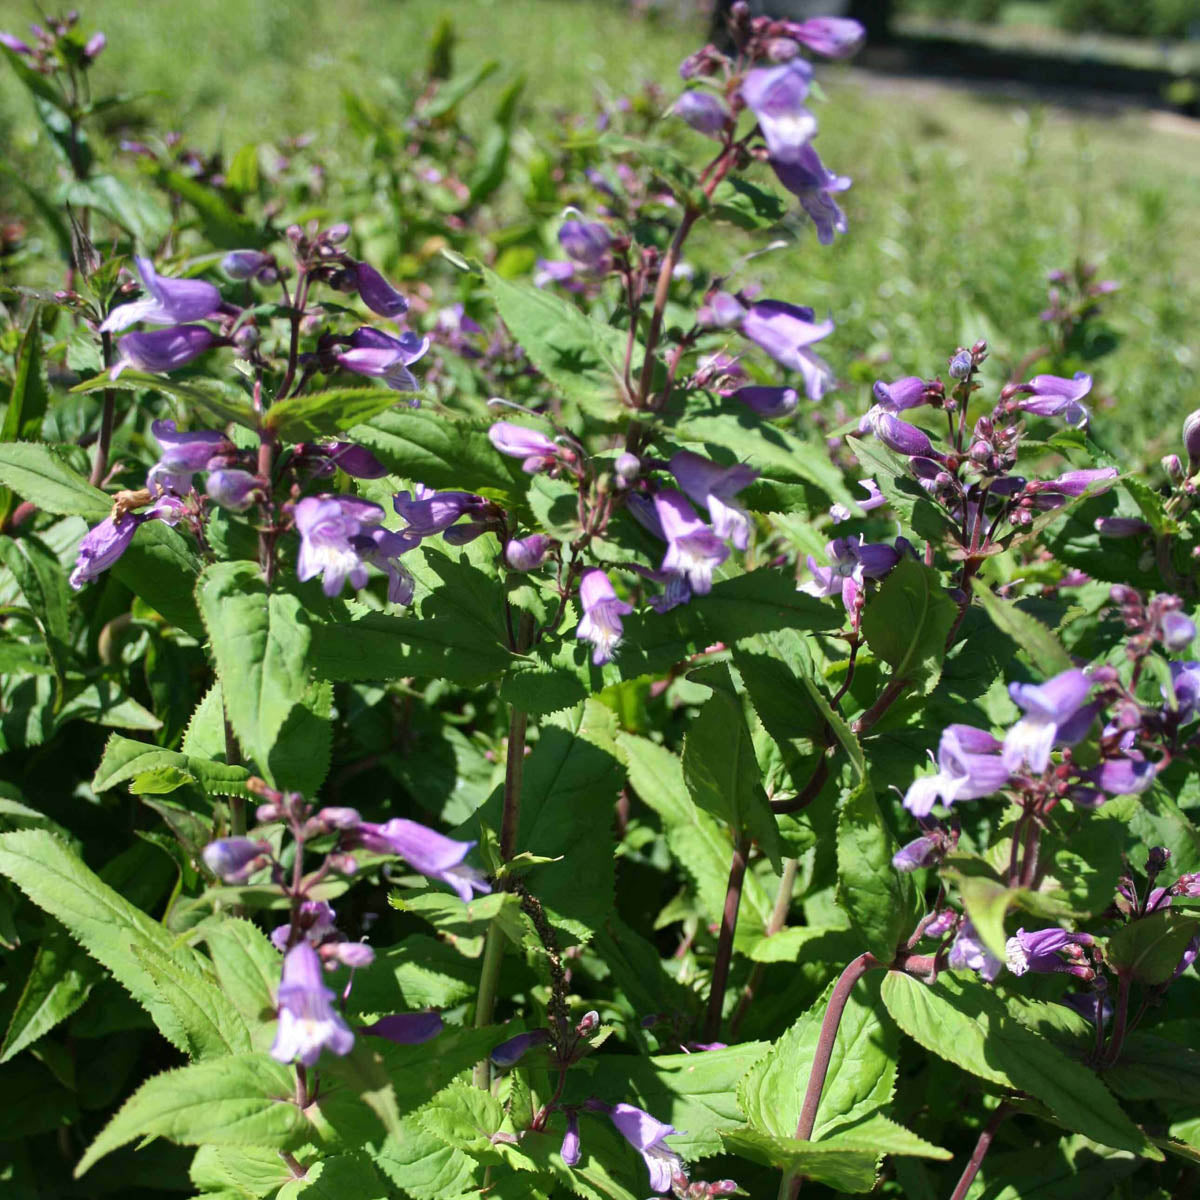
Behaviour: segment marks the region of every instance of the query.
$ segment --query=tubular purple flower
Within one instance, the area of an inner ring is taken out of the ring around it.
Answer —
[[[0,31],[0,45],[12,52],[22,56],[29,57],[33,56],[33,50],[29,45],[11,33],[4,31]]]
[[[110,516],[89,531],[79,545],[75,566],[69,578],[70,587],[79,590],[117,562],[130,545],[137,528],[149,520],[159,519],[172,526],[183,516],[185,510],[182,502],[174,496],[163,495],[144,513],[123,512],[115,518]]]
[[[948,964],[952,969],[961,970],[968,969],[977,972],[987,983],[995,980],[1004,964],[989,952],[979,939],[972,923],[968,920],[964,920],[951,946],[948,956]]]
[[[492,1050],[489,1057],[494,1064],[502,1068],[507,1068],[516,1064],[533,1048],[546,1044],[549,1039],[549,1031],[545,1029],[535,1029],[515,1036],[501,1043]]]
[[[207,844],[200,855],[208,869],[226,884],[242,883],[265,862],[266,844],[258,840],[242,837],[234,837],[215,840]]]
[[[866,30],[862,24],[853,19],[832,17],[818,17],[799,22],[785,22],[785,35],[799,42],[814,52],[830,58],[842,58],[851,55],[857,51],[866,38]]]
[[[1043,489],[1058,492],[1073,498],[1082,495],[1097,484],[1106,484],[1117,479],[1119,472],[1114,468],[1096,468],[1067,471],[1055,479],[1045,481],[1042,485]],[[1109,490],[1107,486],[1093,488],[1092,495],[1099,495]]]
[[[240,281],[254,278],[261,272],[273,266],[273,260],[270,255],[254,250],[235,250],[225,255],[221,263],[221,270],[230,279]]]
[[[496,524],[491,521],[462,522],[446,530],[443,535],[444,540],[448,545],[459,546],[466,545],[496,528]]]
[[[324,901],[305,900],[300,907],[297,927],[302,936],[310,945],[317,947],[335,932],[336,915],[331,905]],[[275,928],[270,935],[271,942],[281,952],[287,952],[292,926],[289,922]]]
[[[1051,375],[1037,375],[1025,386],[1031,389],[1029,397],[1020,401],[1017,406],[1022,411],[1045,416],[1060,416],[1073,426],[1081,428],[1087,425],[1090,415],[1089,410],[1080,401],[1091,391],[1093,377],[1083,372],[1077,372],[1071,380]]]
[[[441,1015],[433,1011],[424,1013],[398,1014],[383,1017],[360,1031],[365,1035],[380,1037],[400,1045],[422,1044],[432,1039],[442,1032],[444,1025]]]
[[[297,563],[297,578],[302,582],[321,574],[323,590],[328,597],[338,595],[348,578],[354,589],[365,587],[368,576],[367,569],[355,540],[381,524],[384,513],[379,506],[348,496],[305,497],[295,507],[294,522],[302,540]]]
[[[897,453],[912,458],[922,458],[935,461],[936,452],[928,435],[918,427],[900,419],[877,405],[870,410],[865,419],[870,429],[879,441]]]
[[[356,262],[353,269],[355,286],[364,304],[372,311],[381,316],[388,318],[396,318],[407,312],[409,305],[405,297],[394,288],[375,268],[364,262]]]
[[[1087,979],[1092,977],[1091,969],[1081,964],[1084,947],[1093,944],[1093,937],[1085,933],[1074,933],[1056,927],[1028,933],[1022,928],[1006,942],[1006,966],[1014,975],[1021,976],[1027,972],[1046,973],[1064,972],[1078,975],[1085,971]],[[1069,961],[1060,958],[1061,954],[1066,954]]]
[[[1193,661],[1179,662],[1169,663],[1171,679],[1176,707],[1181,721],[1189,719],[1200,707],[1200,662]]]
[[[840,176],[827,169],[812,144],[803,147],[791,162],[772,158],[771,165],[782,185],[799,199],[801,206],[812,220],[816,228],[819,242],[824,245],[832,244],[837,233],[846,233],[848,226],[844,212],[833,198],[835,193],[846,191],[853,184],[849,177]]]
[[[687,579],[677,575],[668,574],[664,576],[662,572],[653,573],[664,586],[663,592],[648,599],[649,606],[660,614],[691,601],[693,591]]]
[[[403,554],[419,545],[421,538],[405,533],[398,533],[379,528],[374,528],[352,538],[352,547],[364,560],[386,573],[388,577],[387,595],[389,602],[406,606],[412,603],[415,592],[415,580],[411,573],[399,560]]]
[[[668,467],[685,494],[696,503],[704,504],[713,522],[713,529],[718,537],[730,540],[736,548],[743,551],[747,548],[749,531],[749,518],[743,509],[732,503],[734,496],[757,479],[761,473],[743,464],[722,467],[690,451],[679,451],[669,460]]]
[[[284,960],[282,980],[278,993],[279,1021],[276,1036],[270,1051],[272,1057],[283,1063],[298,1061],[306,1066],[314,1066],[324,1048],[339,1056],[345,1056],[353,1048],[354,1034],[332,1006],[334,993],[325,986],[320,957],[306,940],[290,949]]]
[[[408,331],[398,337],[370,327],[360,327],[349,338],[350,349],[334,355],[336,362],[345,369],[360,375],[382,379],[390,389],[402,392],[419,391],[419,382],[407,368],[426,353],[430,345],[430,338]]]
[[[1155,765],[1143,759],[1123,757],[1105,759],[1099,767],[1084,773],[1085,778],[1095,783],[1109,795],[1116,796],[1144,793],[1153,783],[1156,777]]]
[[[448,884],[464,902],[470,902],[475,892],[488,893],[491,889],[479,871],[462,863],[476,843],[456,841],[414,821],[401,818],[394,818],[382,824],[364,823],[352,834],[352,840],[373,852],[400,856],[419,873]]]
[[[408,524],[405,533],[418,537],[426,537],[444,531],[465,515],[475,515],[483,512],[489,503],[483,497],[472,493],[452,491],[444,492],[434,492],[418,483],[414,494],[405,491],[396,495],[393,500],[395,511]]]
[[[354,443],[335,441],[313,446],[297,447],[297,452],[304,452],[322,461],[319,474],[332,474],[335,469],[339,469],[355,479],[377,479],[387,475],[387,468],[367,449]]]
[[[566,1128],[559,1151],[560,1157],[566,1166],[572,1167],[578,1164],[581,1156],[581,1150],[578,1115],[577,1110],[571,1109],[567,1111]]]
[[[730,552],[726,543],[700,519],[682,494],[673,490],[665,490],[657,493],[654,498],[655,510],[667,539],[668,549],[659,570],[686,578],[693,592],[699,595],[707,594],[711,590],[713,570],[728,558]]]
[[[798,162],[801,151],[816,132],[817,120],[805,106],[813,70],[807,62],[798,58],[777,67],[752,69],[743,77],[740,96],[757,119],[772,162]]]
[[[810,595],[824,597],[841,594],[848,610],[852,605],[853,596],[866,578],[881,578],[899,562],[900,554],[894,547],[883,544],[866,544],[862,535],[857,537],[837,538],[826,544],[826,553],[830,561],[829,567],[822,567],[812,555],[807,557],[808,566],[813,578],[798,589]],[[852,583],[857,587],[848,590],[847,585]]]
[[[1026,713],[1009,731],[1004,740],[1003,760],[1010,771],[1016,771],[1026,764],[1035,772],[1042,772],[1048,767],[1050,751],[1060,735],[1060,729],[1073,719],[1085,705],[1093,682],[1082,670],[1072,669],[1061,673],[1041,685],[1014,683],[1009,685],[1010,698]]]
[[[168,278],[158,275],[151,260],[139,256],[135,261],[147,295],[143,299],[119,306],[111,311],[99,327],[101,332],[119,332],[138,322],[166,325],[179,325],[207,318],[220,307],[221,297],[217,287],[202,280]]]
[[[752,304],[742,319],[741,332],[783,366],[801,372],[809,400],[820,400],[834,377],[826,362],[807,348],[813,343],[829,335],[834,329],[833,321],[815,322],[811,308],[774,300],[763,300]]]
[[[938,799],[947,807],[958,801],[977,799],[992,795],[1008,782],[1010,772],[1001,755],[1001,743],[985,731],[968,726],[955,724],[947,727],[940,737],[937,761],[938,770],[935,774],[915,779],[905,794],[903,806],[917,818],[928,817]]]
[[[526,473],[534,474],[553,465],[560,452],[560,447],[550,438],[536,430],[507,421],[498,421],[488,429],[488,437],[498,451],[508,456],[523,459],[522,468]]]
[[[575,279],[577,267],[574,262],[550,260],[540,258],[536,261],[533,281],[535,286],[541,288],[553,283],[561,284],[572,291],[583,291],[583,285]]]
[[[103,32],[99,31],[89,38],[83,49],[83,54],[88,63],[94,62],[107,46],[107,37]]]
[[[1097,518],[1093,526],[1102,537],[1123,538],[1140,537],[1151,532],[1151,526],[1146,522],[1137,518],[1111,517]]]
[[[670,111],[697,132],[719,140],[732,120],[732,115],[724,101],[711,92],[700,89],[687,90],[678,98]]]
[[[879,380],[874,383],[873,390],[877,406],[884,411],[894,414],[925,404],[926,384],[921,377],[903,377],[891,383]],[[861,425],[859,431],[865,431]]]
[[[618,598],[610,580],[603,570],[593,568],[585,571],[581,578],[579,592],[583,615],[576,629],[576,638],[588,641],[593,645],[592,663],[598,666],[610,661],[622,635],[621,617],[633,612],[632,606]]]
[[[612,237],[608,229],[602,223],[566,220],[559,229],[558,240],[563,250],[573,262],[590,271],[597,272],[606,268]]]
[[[526,572],[535,570],[543,565],[555,541],[546,535],[534,534],[522,539],[511,539],[505,547],[505,560],[509,567],[517,571]]]
[[[375,953],[372,947],[363,942],[336,941],[324,944],[321,952],[323,961],[339,963],[354,970],[367,968],[375,961]]]
[[[152,493],[169,492],[182,496],[191,491],[193,473],[203,470],[214,457],[232,453],[235,448],[223,433],[212,431],[179,432],[171,419],[153,421],[152,434],[163,448],[162,456],[148,474],[146,486]]]
[[[740,300],[733,294],[722,291],[716,291],[707,297],[706,303],[697,311],[696,322],[704,328],[724,328],[734,326],[742,320],[746,310]]]
[[[892,862],[893,868],[902,873],[908,873],[930,865],[937,859],[938,839],[930,836],[922,836],[908,843],[893,855]]]
[[[155,373],[166,373],[183,367],[216,345],[220,339],[207,328],[199,325],[178,325],[171,328],[153,332],[127,334],[118,340],[118,359],[110,370],[110,378],[116,380],[127,367]]]
[[[639,1152],[648,1169],[650,1186],[656,1194],[671,1191],[673,1177],[680,1172],[682,1162],[679,1155],[666,1145],[665,1138],[680,1135],[680,1131],[657,1120],[644,1111],[632,1105],[621,1103],[606,1109],[617,1131]]]
[[[256,476],[244,470],[236,469],[220,469],[210,472],[206,477],[205,488],[208,498],[220,506],[234,512],[244,512],[264,494]]]
[[[1195,639],[1197,631],[1195,624],[1187,615],[1176,610],[1164,612],[1159,623],[1159,636],[1163,645],[1169,652],[1176,653],[1187,649]]]
[[[745,404],[754,412],[765,419],[773,419],[789,415],[795,411],[798,406],[798,394],[793,388],[753,385],[740,388],[729,394],[735,399]]]

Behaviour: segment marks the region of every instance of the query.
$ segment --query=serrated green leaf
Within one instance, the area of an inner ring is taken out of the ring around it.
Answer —
[[[956,607],[942,588],[939,574],[934,570],[906,556],[884,579],[877,593],[867,602],[862,619],[862,628],[868,644],[876,658],[891,665],[894,680],[908,680],[909,690],[918,695],[925,695],[935,687],[940,676],[946,640],[957,613]]]
[[[290,441],[303,441],[341,433],[394,407],[401,399],[396,392],[383,386],[334,389],[288,397],[272,405],[266,414],[265,423],[281,438]]]
[[[197,415],[220,424],[235,423],[250,429],[257,429],[258,419],[249,397],[230,385],[214,379],[173,379],[165,376],[127,369],[114,381],[107,372],[84,381],[72,388],[73,393],[88,393],[101,390],[152,391],[164,394],[179,402],[181,415],[190,419]]]
[[[112,498],[91,485],[64,462],[50,445],[39,443],[0,443],[0,483],[11,489],[17,496],[34,504],[43,511],[60,515],[78,515],[93,521],[108,516],[112,506]]]
[[[1108,962],[1119,971],[1144,984],[1153,985],[1164,984],[1172,978],[1189,943],[1200,931],[1200,918],[1168,909],[1128,923],[1108,939],[1106,957]]]
[[[974,597],[998,629],[1010,638],[1029,655],[1031,661],[1048,676],[1071,669],[1074,664],[1056,636],[1042,623],[1012,603],[998,598],[983,583],[977,583],[973,590]]]
[[[99,793],[163,768],[181,772],[186,779],[196,783],[209,795],[246,797],[251,795],[244,785],[250,774],[247,769],[164,749],[149,743],[136,741],[114,733],[106,743],[103,756],[92,780],[92,788]]]

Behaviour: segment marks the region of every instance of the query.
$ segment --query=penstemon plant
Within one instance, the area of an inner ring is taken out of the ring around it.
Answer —
[[[1195,661],[1200,413],[1184,421],[1182,450],[1147,480],[1091,436],[1092,362],[1111,347],[1095,323],[1110,285],[1083,263],[1053,276],[1047,342],[998,376],[984,342],[952,349],[941,376],[880,379],[863,402],[830,400],[840,381],[815,345],[837,345],[834,318],[762,292],[740,235],[811,227],[822,247],[849,233],[838,197],[851,186],[817,156],[813,55],[843,58],[862,40],[855,21],[757,18],[733,4],[728,49],[705,46],[681,64],[682,89],[568,128],[517,171],[511,147],[521,81],[511,83],[480,148],[462,134],[455,112],[488,72],[454,75],[449,26],[439,26],[408,122],[354,99],[351,120],[372,147],[366,179],[309,204],[324,172],[232,170],[171,138],[125,143],[166,223],[131,229],[79,154],[94,104],[80,83],[105,44],[64,18],[34,39],[0,38],[60,149],[78,213],[58,218],[71,263],[62,289],[10,286],[12,385],[0,443],[4,779],[0,834],[1,1078],[24,1111],[9,1123],[34,1142],[0,1162],[14,1195],[97,1195],[148,1187],[207,1197],[560,1197],[880,1195],[1175,1194],[1195,1182],[1200,1145],[1195,959],[1200,948],[1199,663]],[[367,254],[382,205],[442,255]],[[520,176],[557,245],[534,229],[514,259],[504,203]]]

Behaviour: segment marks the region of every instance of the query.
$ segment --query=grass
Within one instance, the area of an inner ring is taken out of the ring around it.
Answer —
[[[835,67],[824,74],[830,101],[821,108],[820,150],[831,166],[856,180],[846,202],[852,232],[831,248],[818,247],[810,231],[798,225],[798,246],[754,260],[753,271],[774,293],[833,313],[839,328],[826,345],[835,367],[858,386],[880,374],[935,373],[957,344],[985,336],[997,350],[996,372],[1040,342],[1045,273],[1083,255],[1123,285],[1110,313],[1121,347],[1103,363],[1099,389],[1114,399],[1098,413],[1097,431],[1114,448],[1139,447],[1148,459],[1176,446],[1181,418],[1196,404],[1200,368],[1193,340],[1200,308],[1200,242],[1193,236],[1200,213],[1200,140],[1195,129],[1159,129],[1150,114],[1100,115],[1023,104],[932,84],[893,81]],[[102,84],[155,93],[137,106],[158,128],[182,128],[193,145],[234,150],[244,143],[312,132],[333,170],[356,169],[361,150],[347,134],[340,95],[346,87],[387,103],[421,64],[427,39],[439,15],[452,14],[458,33],[457,62],[463,67],[494,57],[504,65],[476,99],[482,115],[513,74],[527,75],[524,122],[538,139],[553,136],[552,110],[588,108],[595,94],[619,95],[655,79],[672,94],[679,60],[703,41],[704,25],[639,21],[618,3],[580,0],[341,0],[335,5],[308,0],[195,0],[187,5],[95,0],[83,12],[87,28],[104,28],[110,43],[98,69]],[[0,76],[0,131],[17,161],[33,171],[40,158],[27,101],[7,74]],[[29,6],[1,0],[0,27],[20,31],[32,16]],[[724,236],[697,245],[700,260],[725,266],[730,249]],[[851,411],[862,405],[862,389],[842,394]]]

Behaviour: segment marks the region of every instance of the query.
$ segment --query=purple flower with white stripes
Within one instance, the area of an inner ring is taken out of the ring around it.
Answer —
[[[360,327],[349,338],[349,349],[337,353],[334,357],[339,366],[356,374],[382,379],[390,389],[402,392],[413,392],[419,390],[419,382],[408,368],[426,353],[430,344],[429,338],[407,331],[397,336],[369,327]]]
[[[799,161],[801,152],[816,132],[817,120],[805,106],[812,76],[812,66],[800,58],[779,66],[752,69],[744,76],[741,87],[741,96],[746,106],[754,113],[767,146],[772,165],[778,162],[793,163]]]
[[[1009,685],[1010,697],[1026,713],[1009,731],[1004,740],[1003,759],[1010,772],[1027,765],[1033,772],[1041,773],[1049,764],[1050,751],[1057,741],[1067,741],[1071,732],[1069,726],[1085,706],[1093,682],[1082,670],[1070,669],[1039,685],[1013,683]],[[1079,733],[1080,738],[1086,731],[1086,726]],[[1062,735],[1066,726],[1068,737]]]
[[[772,158],[771,165],[782,185],[799,199],[801,206],[812,220],[816,228],[819,242],[824,245],[832,244],[837,233],[845,233],[848,227],[845,214],[834,198],[834,194],[848,190],[852,182],[849,177],[840,176],[830,171],[821,160],[815,148],[810,143],[801,149],[793,160],[786,161]]]
[[[711,591],[713,571],[729,557],[730,550],[723,540],[699,518],[685,497],[679,491],[663,490],[654,495],[655,510],[669,547],[659,570],[686,578],[694,594],[703,595]]]
[[[742,319],[741,332],[783,366],[801,373],[809,400],[819,401],[832,385],[834,378],[832,370],[826,362],[810,349],[811,345],[829,335],[834,329],[833,321],[816,322],[813,309],[776,300],[763,300],[752,303]]]
[[[140,322],[163,325],[179,325],[204,319],[210,316],[220,307],[221,299],[218,289],[211,284],[201,280],[170,278],[158,275],[151,260],[144,257],[136,257],[135,262],[147,295],[143,298],[113,309],[99,327],[101,332],[118,332]]]
[[[373,852],[401,857],[418,872],[449,885],[464,902],[469,902],[475,893],[488,893],[492,889],[478,870],[465,865],[463,860],[476,843],[456,841],[416,822],[401,818],[394,818],[382,824],[364,822],[348,834],[348,841]]]
[[[705,504],[713,523],[713,529],[718,537],[730,540],[736,548],[743,551],[747,548],[750,522],[745,510],[733,503],[736,494],[755,481],[761,473],[743,464],[723,467],[690,451],[679,451],[669,460],[668,467],[684,493],[695,502]]]
[[[633,611],[632,606],[618,598],[611,582],[605,572],[599,569],[588,569],[581,578],[579,593],[583,613],[576,630],[576,638],[588,641],[593,645],[592,661],[594,665],[601,665],[611,660],[622,635],[623,630],[621,618]]]
[[[1090,417],[1089,409],[1081,402],[1092,389],[1092,377],[1084,372],[1077,372],[1071,380],[1046,374],[1036,376],[1022,387],[1029,397],[1018,402],[1017,409],[1037,415],[1061,417],[1071,425],[1080,428],[1086,426]]]
[[[960,724],[952,724],[945,729],[940,738],[937,759],[938,771],[934,774],[918,778],[909,786],[903,801],[903,806],[917,818],[927,817],[939,799],[947,807],[958,801],[977,799],[992,795],[1008,782],[1010,772],[1001,755],[1002,744],[986,731]]]
[[[282,980],[278,993],[279,1019],[277,1033],[269,1054],[278,1061],[285,1063],[297,1061],[306,1066],[314,1066],[324,1049],[343,1057],[353,1049],[354,1035],[333,1005],[334,993],[325,985],[322,964],[317,953],[307,941],[301,941],[289,951],[284,961]]]
[[[117,341],[118,358],[109,371],[110,378],[115,380],[128,368],[153,373],[167,373],[187,365],[219,343],[220,339],[208,327],[186,323],[158,331],[126,334]]]
[[[148,521],[157,519],[174,526],[184,514],[185,509],[181,500],[171,495],[162,495],[149,509],[141,513],[123,511],[102,521],[86,534],[79,545],[75,566],[69,578],[70,586],[77,591],[115,564],[128,548],[138,527]]]
[[[1068,973],[1090,980],[1095,972],[1083,961],[1085,957],[1084,947],[1092,945],[1094,939],[1087,933],[1073,933],[1061,928],[1055,927],[1027,933],[1023,927],[1006,942],[1006,966],[1017,977],[1031,971],[1035,973]]]

